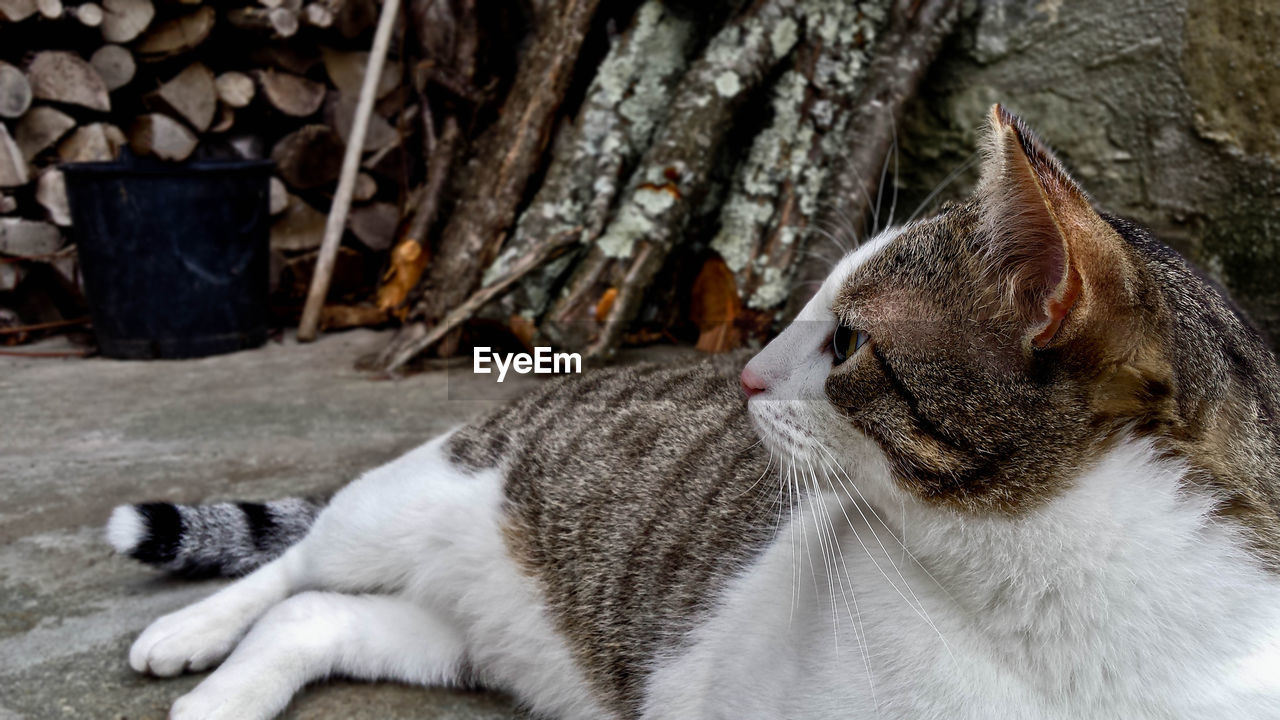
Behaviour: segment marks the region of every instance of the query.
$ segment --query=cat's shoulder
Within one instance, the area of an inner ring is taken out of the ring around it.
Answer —
[[[446,446],[451,462],[470,468],[494,467],[504,457],[553,436],[559,438],[597,438],[603,442],[620,433],[610,433],[610,429],[625,430],[628,437],[647,426],[655,428],[689,425],[691,430],[706,427],[711,414],[720,422],[733,422],[746,432],[747,420],[736,373],[741,369],[730,359],[673,364],[650,362],[588,369],[580,375],[565,375],[548,380],[513,403],[496,408],[453,432]]]

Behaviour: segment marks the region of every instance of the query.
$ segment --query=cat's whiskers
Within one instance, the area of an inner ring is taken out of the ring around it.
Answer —
[[[763,471],[759,477],[748,487],[738,494],[734,499],[739,499],[756,489],[760,482],[768,475],[772,465],[774,457],[774,451],[771,446],[769,458]],[[753,449],[764,439],[749,447],[748,450]]]
[[[849,215],[846,209],[829,201],[824,203],[817,217],[824,218],[818,222],[823,225],[831,225],[839,229],[840,233],[847,236],[854,241],[853,248],[849,251],[856,250],[868,238],[874,236],[874,232],[869,234],[865,232],[866,228],[866,219],[861,219],[858,223]],[[864,180],[859,178],[859,189],[869,208],[872,201]],[[812,228],[817,229],[816,224]]]
[[[775,541],[781,528],[784,511],[786,504],[786,499],[785,495],[786,491],[783,480],[782,465],[780,460],[778,468],[778,476],[776,500],[777,512],[772,537]],[[773,452],[771,448],[771,461],[772,463]]]
[[[906,516],[906,512],[905,497],[900,496],[901,521],[900,525],[901,539],[890,530],[890,535],[893,536],[900,546],[902,551],[901,559],[904,565],[908,554],[906,544],[906,527],[907,523]]]
[[[845,503],[840,503],[841,512],[849,526],[855,537],[873,563],[889,583],[899,594],[909,606],[916,610],[917,614],[921,614],[921,609],[919,606],[919,600],[912,591],[911,598],[907,597],[893,580],[888,575],[883,569],[861,537],[851,519],[844,508]],[[858,504],[848,492],[847,487],[842,494],[835,487],[833,482],[831,488],[832,492],[842,496],[850,500],[849,504],[853,504],[858,512],[863,513],[858,506]],[[835,481],[840,483],[841,487],[844,488],[846,483],[838,477],[828,474],[829,481],[833,476]],[[895,573],[902,579],[904,584],[906,584],[910,593],[910,588],[899,570]],[[887,551],[877,537],[877,541],[888,559],[889,556]],[[861,518],[868,524],[868,528],[871,528],[864,513]],[[921,618],[932,624],[923,613]],[[877,535],[876,534],[872,528],[873,535]],[[823,462],[820,458],[820,462]],[[896,566],[894,566],[896,571]]]
[[[883,519],[876,510],[874,505],[868,501],[849,474],[840,464],[832,452],[820,442],[815,444],[830,458],[830,464],[842,474],[848,483],[848,487],[854,491],[879,524],[900,547],[904,554],[941,590],[954,602],[958,602],[954,596],[909,549],[905,542],[905,500],[903,500],[903,529],[904,537],[900,538],[894,531]],[[841,486],[845,488],[845,481],[841,479]]]
[[[847,487],[838,474],[833,477],[846,489],[844,494],[860,515],[871,531],[887,560],[903,583],[911,597],[908,598],[883,568],[863,539],[844,508],[845,503],[840,504],[841,510],[855,538],[873,564],[887,582],[904,601],[937,635],[950,655],[952,650],[940,630],[929,616],[927,611],[888,551],[880,540],[860,506],[848,492]],[[831,491],[836,492],[834,484]],[[855,487],[855,491],[862,495]]]
[[[866,223],[865,218],[856,221],[853,217],[848,214],[848,210],[842,206],[834,208],[843,226],[856,242],[855,248],[860,247],[862,243],[868,236],[866,233]],[[861,185],[863,180],[859,179],[860,184],[860,188],[865,199],[870,203],[870,197],[865,185]]]
[[[782,496],[783,489],[779,472],[779,482],[773,483],[776,487],[772,499],[773,506],[776,510],[774,522],[774,528],[772,537],[776,538],[781,524],[782,509],[784,500]],[[770,446],[770,455],[762,474],[752,485],[740,494],[739,498],[758,487],[770,473],[773,466],[775,455],[774,449]],[[757,498],[752,502],[751,510],[752,514],[764,503],[770,502],[770,494],[760,491]]]
[[[899,193],[899,148],[898,131],[896,125],[896,120],[890,112],[890,118],[892,130],[892,142],[891,151],[893,159],[893,191],[888,221],[885,227],[893,227]]]
[[[831,532],[831,519],[821,498],[822,494],[821,487],[810,459],[806,455],[805,459],[806,469],[806,483],[810,488],[811,495],[815,498],[813,505],[818,524],[818,529],[820,537],[825,540],[835,572],[828,572],[829,580],[839,586],[839,590],[844,594],[844,586],[840,578],[840,566],[837,556],[839,551],[838,544],[834,542]],[[838,619],[835,606],[835,587],[831,587],[831,593],[833,620],[838,625]],[[845,600],[847,606],[847,596]]]
[[[827,264],[834,266],[839,262],[840,258],[838,257],[834,258],[829,255],[811,248],[800,251],[799,256],[807,258],[815,258]]]
[[[870,648],[861,614],[848,564],[843,555],[843,551],[838,539],[833,520],[827,512],[827,528],[831,535],[832,543],[839,554],[839,563],[837,568],[844,568],[845,580],[841,587],[842,596],[844,593],[844,585],[848,585],[848,594],[845,598],[846,610],[850,612],[851,627],[859,644],[867,674],[868,684],[873,704],[879,716],[879,708],[875,690],[875,684],[870,662]],[[830,486],[830,476],[829,469],[820,465],[823,471],[824,477]],[[848,606],[852,598],[852,611]],[[815,485],[817,480],[815,472]],[[824,514],[826,509],[824,505]]]
[[[890,162],[890,155],[886,153],[878,183],[876,196],[874,202],[871,206],[872,218],[872,229],[870,236],[874,237],[880,231],[880,215],[879,210],[888,169]]]
[[[981,151],[975,151],[960,165],[949,173],[919,204],[904,224],[910,224],[927,208],[929,204],[938,194],[981,159]]]
[[[792,554],[794,571],[789,624],[793,621],[795,608],[799,601],[799,586],[803,572],[799,562],[807,556],[816,595],[818,591],[817,572],[809,542],[803,507],[796,504],[806,502],[801,491],[806,490],[812,497],[813,506],[810,510],[814,517],[820,551],[823,555],[830,599],[833,610],[833,622],[838,654],[838,614],[833,583],[838,583],[848,612],[850,611],[850,599],[845,593],[846,584],[850,593],[854,592],[852,579],[834,528],[834,521],[825,507],[819,500],[822,490],[813,462],[818,461],[833,495],[841,496],[831,481],[831,469],[822,457],[816,455],[806,447],[798,449],[786,445],[787,455],[780,469],[781,474],[785,470],[791,524],[793,529]],[[856,539],[888,583],[910,608],[938,635],[950,653],[949,646],[923,608],[912,602],[882,568],[860,536],[848,515],[844,511],[842,502],[841,510]],[[865,658],[870,652],[855,594],[852,600],[857,626],[855,633]],[[810,468],[807,476],[799,464],[800,456]],[[889,558],[898,576],[906,583],[896,564]],[[843,566],[846,578],[841,579],[838,572]],[[798,548],[801,543],[804,547],[803,558]],[[834,576],[830,566],[833,562],[836,566]],[[808,477],[813,477],[813,487],[808,482]],[[828,453],[821,443],[814,443]],[[908,583],[908,592],[915,596]],[[800,484],[803,478],[805,485],[803,489]],[[847,490],[842,496],[849,497]]]
[[[791,536],[790,543],[792,554],[791,572],[792,583],[788,621],[789,628],[794,618],[795,607],[798,601],[799,580],[801,571],[798,544],[800,539],[796,536],[795,497],[794,486],[792,480],[791,463],[788,463],[780,468],[780,473],[785,473],[790,524],[793,529]]]
[[[820,553],[823,559],[827,582],[832,619],[834,647],[837,657],[839,653],[839,629],[838,614],[835,597],[835,580],[832,574],[831,562],[834,556],[827,544],[826,525],[820,515],[824,510],[819,489],[815,487],[816,479],[812,472],[812,466],[807,456],[805,461],[809,469],[799,468],[810,498],[810,510],[814,519]],[[810,484],[810,477],[814,480],[814,484]]]
[[[795,477],[798,502],[801,517],[800,522],[801,535],[804,546],[805,554],[808,559],[808,567],[813,585],[815,599],[819,592],[816,570],[816,564],[813,559],[806,526],[806,522],[803,517],[805,498],[801,491],[807,488],[800,485],[801,480],[800,469],[793,455],[793,476]]]
[[[864,626],[862,622],[860,610],[854,611],[857,607],[856,591],[836,533],[833,520],[824,502],[816,501],[815,507],[822,517],[819,528],[827,537],[827,546],[832,549],[831,560],[835,568],[834,581],[837,585],[844,603],[851,627],[867,668],[869,681],[874,701],[874,689],[869,662],[869,646],[866,639]],[[809,475],[813,479],[814,497],[821,497],[821,485],[812,462],[806,457]],[[838,612],[835,607],[834,589],[831,594],[834,631],[837,638],[836,651],[838,656],[838,637],[839,625]],[[843,580],[841,576],[842,568],[844,572]]]
[[[852,247],[846,243],[842,242],[840,236],[834,231],[822,226],[823,223],[816,223],[810,226],[810,230],[818,234],[832,244],[842,256],[846,255],[854,250],[859,244],[855,233],[850,228],[847,232],[853,236],[854,243]]]

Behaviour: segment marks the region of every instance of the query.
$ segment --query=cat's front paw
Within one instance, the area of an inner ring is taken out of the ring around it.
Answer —
[[[162,677],[176,676],[185,671],[199,671],[207,669],[222,661],[232,650],[243,633],[244,624],[213,607],[206,600],[160,618],[152,623],[131,646],[128,663],[135,671]]]

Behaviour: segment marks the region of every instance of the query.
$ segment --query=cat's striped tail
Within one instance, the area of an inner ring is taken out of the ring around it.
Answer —
[[[161,502],[117,506],[106,525],[106,538],[117,552],[174,574],[190,577],[238,576],[247,573],[278,556],[306,534],[325,501],[300,498],[286,498],[265,503],[231,502],[192,506]]]

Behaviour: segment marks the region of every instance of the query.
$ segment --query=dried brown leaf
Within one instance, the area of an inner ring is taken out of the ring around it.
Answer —
[[[597,323],[602,323],[606,320],[619,292],[617,287],[609,287],[602,295],[595,307],[595,318]]]
[[[383,283],[378,292],[377,306],[380,311],[394,314],[403,320],[407,312],[404,302],[412,288],[416,285],[430,259],[426,248],[413,238],[404,238],[391,252],[391,264],[383,279]]]
[[[742,307],[733,273],[719,256],[714,256],[705,262],[693,284],[691,308],[691,320],[700,330],[697,349],[704,352],[728,352],[740,346],[742,338],[736,322],[742,312]]]

